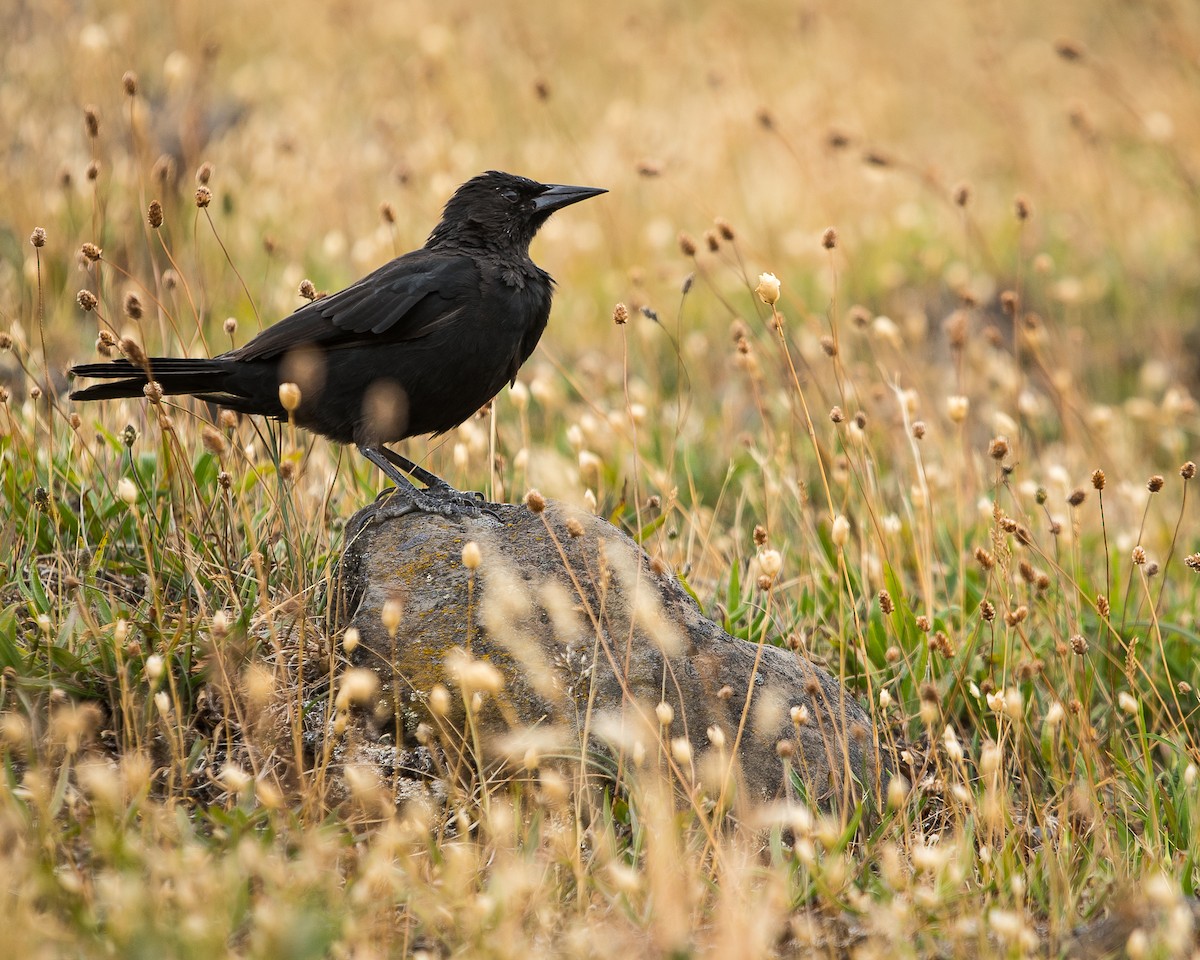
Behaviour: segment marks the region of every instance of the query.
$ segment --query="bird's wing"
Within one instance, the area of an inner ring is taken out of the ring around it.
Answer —
[[[480,271],[474,260],[468,256],[440,251],[418,250],[395,259],[343,290],[310,303],[225,356],[242,361],[274,358],[304,344],[333,349],[368,344],[377,345],[421,338],[456,318],[480,298]]]

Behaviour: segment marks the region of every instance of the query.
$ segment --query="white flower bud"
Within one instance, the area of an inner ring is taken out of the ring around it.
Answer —
[[[755,288],[755,292],[763,302],[769,305],[774,305],[780,298],[781,284],[778,278],[772,273],[765,272],[760,274],[758,284]]]

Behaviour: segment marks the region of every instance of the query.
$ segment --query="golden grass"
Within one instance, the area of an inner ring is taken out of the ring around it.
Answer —
[[[1197,863],[1197,500],[1186,464],[1197,454],[1195,309],[1200,238],[1200,11],[1187,3],[725,5],[382,3],[131,3],[5,7],[0,107],[0,561],[0,908],[14,956],[474,956],[1059,954],[1073,926],[1113,912],[1130,956],[1190,956]],[[614,517],[686,581],[731,633],[785,645],[826,663],[873,709],[882,741],[905,751],[905,768],[869,827],[801,807],[741,823],[678,806],[656,778],[630,776],[595,810],[573,799],[560,772],[449,783],[446,803],[395,807],[385,785],[350,775],[351,800],[330,810],[325,769],[305,746],[304,712],[337,694],[343,637],[327,636],[325,586],[347,518],[380,484],[358,459],[295,431],[202,421],[202,411],[132,402],[74,409],[60,391],[67,362],[91,357],[101,330],[154,351],[218,352],[297,307],[301,280],[333,290],[424,238],[454,184],[492,166],[548,180],[608,186],[612,195],[550,221],[533,253],[560,281],[551,328],[516,389],[451,436],[407,449],[456,484],[514,501],[532,486]],[[774,311],[753,293],[764,271],[782,280]],[[162,228],[146,223],[150,201],[162,202]],[[287,736],[271,733],[281,700]]]

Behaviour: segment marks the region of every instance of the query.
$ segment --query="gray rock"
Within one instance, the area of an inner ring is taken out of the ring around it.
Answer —
[[[541,753],[579,758],[583,749],[601,772],[664,766],[681,785],[719,802],[791,799],[798,784],[812,801],[837,804],[867,792],[878,798],[889,764],[881,758],[870,718],[830,674],[785,649],[735,639],[703,615],[697,603],[674,577],[658,568],[629,537],[601,519],[553,502],[539,515],[522,505],[491,505],[499,520],[413,515],[383,519],[373,504],[350,521],[340,573],[341,624],[357,627],[362,640],[352,659],[379,673],[385,707],[375,712],[378,733],[398,732],[409,747],[420,723],[432,723],[428,694],[438,684],[453,691],[453,710],[439,722],[462,726],[464,697],[478,691],[473,715],[488,751],[518,760],[531,744]],[[401,615],[393,637],[380,618],[388,600],[399,601]],[[475,541],[482,561],[473,572],[463,565],[463,546]],[[655,709],[665,701],[673,716],[664,728]]]

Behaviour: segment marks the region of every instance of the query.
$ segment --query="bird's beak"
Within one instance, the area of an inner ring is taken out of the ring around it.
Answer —
[[[534,199],[534,209],[539,213],[549,214],[564,207],[592,197],[608,192],[607,189],[581,186],[561,185],[546,185],[544,192]]]

